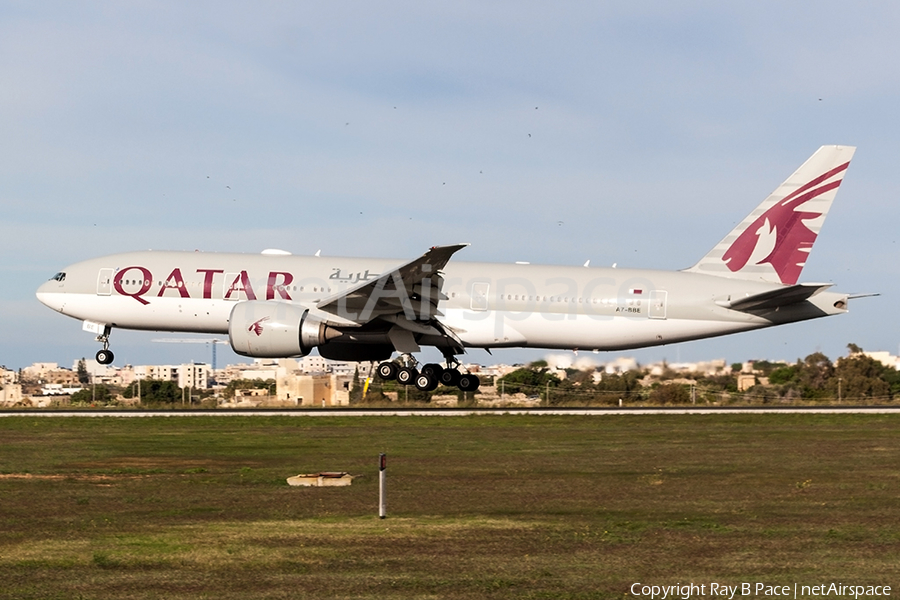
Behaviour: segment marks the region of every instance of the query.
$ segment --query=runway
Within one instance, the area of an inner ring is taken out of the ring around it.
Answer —
[[[417,416],[448,417],[483,415],[580,416],[667,415],[796,414],[900,414],[900,406],[803,406],[799,407],[637,407],[587,408],[570,407],[552,408],[331,408],[299,409],[211,409],[133,410],[109,409],[60,410],[29,409],[0,411],[0,417],[103,417],[126,418],[149,417],[339,417]]]

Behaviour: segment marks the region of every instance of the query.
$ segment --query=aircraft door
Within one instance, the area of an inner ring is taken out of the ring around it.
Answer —
[[[104,268],[99,270],[97,285],[97,295],[103,296],[107,296],[111,295],[112,287],[112,281],[114,269],[110,268]]]
[[[485,282],[477,282],[472,284],[471,297],[471,302],[470,306],[473,311],[486,311],[488,307],[488,303],[489,283]]]
[[[661,290],[651,290],[649,294],[649,310],[648,314],[651,319],[667,319],[667,291]]]

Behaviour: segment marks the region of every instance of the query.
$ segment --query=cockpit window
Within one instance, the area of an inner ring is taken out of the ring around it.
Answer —
[[[59,272],[50,279],[56,281],[61,282],[65,281],[66,276],[66,272]]]

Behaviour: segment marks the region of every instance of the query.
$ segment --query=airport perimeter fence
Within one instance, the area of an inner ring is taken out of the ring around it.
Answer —
[[[894,403],[894,398],[891,394],[852,397],[823,394],[805,397],[801,394],[791,390],[786,393],[754,390],[743,391],[725,390],[684,383],[662,383],[653,386],[619,390],[580,389],[576,386],[567,387],[541,386],[522,384],[511,385],[509,389],[518,393],[507,393],[500,385],[497,389],[497,397],[501,402],[508,397],[510,404],[523,398],[540,399],[542,406],[665,406],[669,405],[726,406],[807,406],[811,405],[860,406],[890,405]]]
[[[458,406],[463,407],[577,407],[656,407],[663,406],[730,407],[753,406],[761,407],[846,406],[891,406],[900,405],[893,395],[841,396],[831,395],[821,391],[814,397],[805,397],[796,390],[782,390],[758,386],[745,392],[680,382],[662,382],[649,386],[636,385],[628,389],[599,389],[593,384],[580,385],[573,383],[534,385],[486,380],[477,392],[462,392],[454,388],[439,388],[433,392],[418,391],[412,386],[401,387],[392,382],[372,385],[366,398],[351,393],[350,407],[369,408]],[[124,402],[70,403],[67,399],[55,399],[42,405],[35,405],[31,401],[0,407],[8,409],[81,409],[104,408],[179,410],[187,409],[226,410],[245,407],[221,407],[215,398],[210,397],[201,402],[179,403],[172,404]],[[259,408],[292,408],[283,404],[259,406]],[[320,406],[294,406],[305,409],[321,407]],[[449,404],[445,401],[454,397],[455,401]]]

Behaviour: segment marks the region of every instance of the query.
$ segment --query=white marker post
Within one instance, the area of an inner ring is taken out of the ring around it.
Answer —
[[[386,518],[386,501],[385,494],[386,472],[386,454],[381,452],[379,459],[379,517],[382,519]]]

